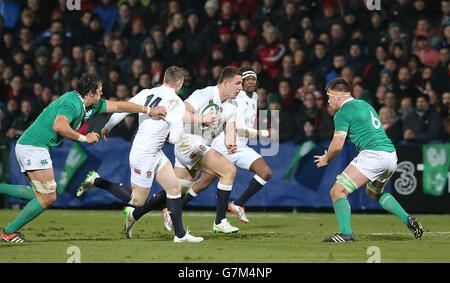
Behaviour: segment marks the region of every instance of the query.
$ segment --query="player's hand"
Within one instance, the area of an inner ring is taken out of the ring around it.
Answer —
[[[87,141],[87,143],[92,144],[90,143],[97,144],[99,141],[100,135],[98,133],[94,132],[91,132],[86,135]]]
[[[328,165],[328,160],[326,156],[327,151],[326,149],[324,155],[318,156],[319,155],[314,156],[314,162],[316,163],[316,167],[318,168],[323,167],[327,165]]]
[[[167,114],[166,108],[162,106],[158,106],[150,108],[150,113],[148,114],[152,117],[164,118]]]
[[[217,127],[217,126],[219,122],[219,115],[215,114],[217,113],[210,112],[212,113],[208,113],[202,116],[202,123],[208,125],[212,126],[213,127]]]
[[[233,154],[236,153],[237,149],[237,145],[233,144],[235,145],[226,145],[227,150],[229,154]]]
[[[102,139],[106,141],[107,140],[107,136],[109,132],[106,128],[102,128],[101,131],[101,135]]]

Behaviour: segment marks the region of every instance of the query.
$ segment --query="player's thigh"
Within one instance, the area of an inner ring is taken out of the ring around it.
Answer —
[[[338,175],[336,179],[337,179],[336,183],[338,184],[337,186],[333,187],[333,189],[341,191],[345,190],[349,193],[351,193],[355,191],[360,187],[361,187],[366,184],[369,180],[357,167],[351,164],[346,167],[346,169],[339,175]]]
[[[225,176],[234,177],[236,173],[236,167],[226,158],[221,154],[212,148],[207,154],[203,156],[199,162],[201,171],[210,174],[214,175],[218,177],[223,177]]]
[[[174,168],[174,172],[177,178],[180,179],[194,182],[197,175],[198,170],[194,169],[189,170],[189,169],[180,165],[178,167],[177,164]]]
[[[21,168],[21,172],[29,172],[40,171],[37,173],[32,175],[35,179],[41,181],[45,181],[49,180],[48,174],[49,174],[47,169],[51,169],[51,174],[53,174],[53,170],[51,157],[48,149],[44,148],[27,145],[16,144],[15,150],[16,158]]]

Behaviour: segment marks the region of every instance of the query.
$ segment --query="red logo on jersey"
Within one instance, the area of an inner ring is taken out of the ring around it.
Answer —
[[[141,175],[141,170],[137,168],[134,168],[134,172],[138,175]]]
[[[193,153],[188,157],[192,160],[195,158],[197,154],[196,153]]]
[[[207,150],[205,149],[207,148],[203,145],[199,145],[199,149],[203,151]]]
[[[152,175],[152,171],[148,170],[150,171],[147,171],[146,176],[149,180],[150,179]]]

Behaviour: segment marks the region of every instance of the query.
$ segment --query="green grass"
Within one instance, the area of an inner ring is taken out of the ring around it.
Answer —
[[[0,262],[66,262],[70,256],[67,252],[69,246],[78,246],[81,251],[81,262],[264,262],[270,263],[279,262],[366,262],[369,257],[366,250],[371,246],[379,247],[381,251],[381,262],[450,262],[450,215],[417,215],[427,231],[422,240],[416,240],[399,219],[391,215],[367,214],[352,214],[352,225],[357,239],[356,243],[336,244],[320,243],[325,237],[336,231],[337,224],[334,214],[325,213],[248,213],[251,223],[247,224],[239,223],[233,215],[228,215],[231,222],[241,228],[239,233],[231,235],[213,234],[211,230],[214,217],[213,212],[184,212],[184,222],[195,236],[204,236],[206,241],[196,244],[176,244],[172,242],[173,236],[164,230],[160,213],[153,212],[142,219],[135,228],[133,240],[125,239],[122,230],[123,220],[121,211],[93,211],[49,210],[23,229],[24,235],[33,242],[22,245],[14,245],[4,242],[0,242]],[[4,227],[18,214],[18,210],[1,210],[0,215],[0,227]]]

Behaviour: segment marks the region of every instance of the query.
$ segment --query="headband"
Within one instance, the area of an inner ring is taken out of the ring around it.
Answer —
[[[351,92],[345,92],[332,90],[328,89],[330,90],[327,90],[327,94],[330,96],[342,97],[345,96],[351,96]]]
[[[257,79],[257,75],[254,71],[248,70],[250,71],[246,71],[242,73],[242,78],[244,79],[250,76],[256,77],[254,78]]]

